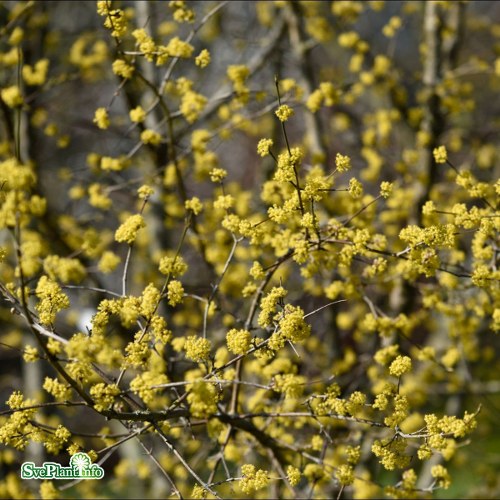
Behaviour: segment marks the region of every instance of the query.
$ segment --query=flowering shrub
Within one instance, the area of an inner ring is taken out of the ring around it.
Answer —
[[[499,391],[494,369],[499,348],[500,313],[498,144],[491,102],[500,84],[498,52],[499,25],[480,17],[483,7],[457,2],[141,2],[97,1],[70,5],[83,15],[66,27],[65,3],[11,2],[2,5],[1,67],[0,228],[1,356],[15,367],[0,385],[6,404],[0,415],[0,465],[7,471],[0,483],[0,497],[111,496],[217,498],[424,498],[454,486],[454,478],[471,465],[478,436],[498,437],[494,401],[482,395]],[[107,471],[103,482],[21,482],[17,470],[24,459],[62,461],[82,450]],[[461,494],[493,495],[500,490],[493,463],[483,454],[475,470],[492,480],[458,485]],[[68,52],[59,49],[64,40],[71,40]],[[484,41],[463,44],[467,35]],[[402,28],[420,41],[404,39]],[[245,32],[245,48],[235,39]]]

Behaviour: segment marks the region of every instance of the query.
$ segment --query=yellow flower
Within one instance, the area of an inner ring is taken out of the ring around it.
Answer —
[[[113,73],[126,79],[131,78],[134,72],[135,68],[122,59],[116,59],[112,64],[112,69]]]
[[[131,121],[135,123],[139,123],[144,121],[146,116],[146,112],[144,110],[141,106],[137,106],[137,107],[131,110],[130,109],[129,116]]]
[[[286,470],[287,476],[287,478],[291,486],[295,486],[300,482],[301,476],[300,470],[295,467],[291,465],[289,465]]]
[[[203,209],[203,205],[199,198],[198,197],[194,197],[189,200],[185,200],[185,206],[186,210],[190,210],[195,214],[193,215],[198,215],[202,210]]]
[[[146,225],[143,218],[140,214],[136,214],[127,218],[124,223],[119,226],[115,233],[115,240],[118,242],[125,242],[131,244],[135,241],[138,231]]]
[[[186,353],[186,357],[196,362],[200,362],[208,360],[210,354],[211,344],[210,340],[200,337],[195,336],[191,336],[186,339],[184,347]]]
[[[213,168],[209,173],[210,178],[212,182],[217,183],[219,183],[223,181],[227,175],[227,171],[225,169],[219,168]]]
[[[46,276],[44,275],[39,279],[36,289],[36,295],[40,300],[36,307],[39,314],[40,323],[47,325],[52,324],[55,320],[57,312],[70,306],[69,298],[63,293],[59,285]]]
[[[350,169],[351,167],[351,161],[349,157],[341,154],[337,153],[335,161],[336,167],[339,172],[344,172]]]
[[[15,85],[2,89],[0,93],[2,99],[8,107],[13,108],[18,107],[22,105],[24,101],[20,90],[18,86]]]
[[[46,81],[49,64],[49,60],[45,58],[36,62],[34,68],[28,65],[23,66],[22,71],[22,75],[25,82],[29,85],[35,86],[36,85],[43,85]]]
[[[195,59],[195,64],[200,67],[203,68],[209,65],[211,61],[211,58],[210,53],[207,49],[203,49]]]
[[[27,345],[24,349],[23,357],[24,361],[29,362],[34,362],[38,360],[39,356],[37,348],[34,347],[30,345]]]
[[[98,269],[105,274],[109,273],[115,270],[122,259],[112,251],[105,251],[102,255],[98,263]]]
[[[394,376],[398,377],[410,371],[412,367],[412,361],[408,356],[404,356],[398,355],[392,362],[389,367],[389,373]]]
[[[100,166],[102,170],[109,171],[119,171],[123,170],[127,165],[128,167],[129,161],[124,157],[116,158],[104,156],[100,160]]]
[[[183,0],[173,0],[168,3],[170,8],[174,9],[173,17],[176,22],[181,23],[187,22],[190,23],[194,22],[195,16],[195,12],[191,9],[186,7],[186,2]]]
[[[159,266],[159,270],[163,275],[181,276],[187,271],[188,267],[184,260],[181,256],[172,257],[168,256],[160,258]]]
[[[272,139],[268,139],[262,138],[259,142],[257,146],[257,153],[262,157],[264,157],[270,154],[270,149],[273,145],[273,141]]]
[[[145,199],[147,199],[154,194],[154,190],[151,186],[147,185],[143,185],[139,187],[137,191],[139,199],[147,200]]]
[[[256,490],[265,488],[269,484],[269,479],[268,475],[266,471],[261,469],[257,470],[254,465],[246,464],[241,467],[243,477],[240,481],[240,487],[243,492],[247,494],[250,494]]]
[[[60,494],[59,490],[55,487],[52,481],[42,481],[39,488],[40,498],[44,500],[50,500],[60,498]]]
[[[190,44],[181,40],[177,37],[173,37],[169,42],[165,49],[168,55],[172,57],[189,58],[194,50],[194,47]]]
[[[349,182],[349,186],[348,189],[349,193],[352,197],[356,199],[361,197],[363,193],[363,187],[361,183],[355,178],[351,178]]]
[[[108,112],[106,108],[97,108],[95,111],[94,119],[94,123],[101,129],[107,129],[109,126],[109,119]]]
[[[199,116],[206,106],[207,100],[204,96],[191,90],[185,93],[182,97],[181,103],[180,110],[182,114],[186,119],[189,123],[193,123]]]
[[[250,71],[248,67],[244,65],[230,65],[227,70],[228,79],[229,78],[233,84],[236,90],[241,89],[244,85],[245,80],[249,77]]]
[[[150,129],[147,129],[142,132],[140,137],[142,142],[145,144],[159,145],[160,144],[162,139],[161,134],[155,131]]]
[[[182,302],[184,294],[184,289],[180,281],[176,280],[172,280],[168,285],[167,292],[168,301],[169,305],[174,306]]]
[[[21,27],[17,26],[12,30],[12,32],[8,40],[9,45],[14,46],[15,46],[19,45],[22,41],[24,37],[24,31]]]
[[[247,352],[250,346],[251,340],[251,335],[249,331],[242,329],[243,330],[232,329],[226,334],[226,339],[228,350],[236,354],[243,354]]]
[[[447,161],[447,152],[446,147],[443,145],[434,149],[433,152],[434,158],[436,163],[446,163]]]
[[[449,474],[447,470],[444,466],[440,465],[434,465],[431,469],[431,476],[436,479],[439,486],[445,489],[449,487],[451,483],[451,479]]]
[[[393,184],[389,182],[385,181],[381,183],[380,188],[380,194],[382,197],[387,199],[391,195],[393,188]]]
[[[335,476],[339,482],[343,486],[352,484],[354,480],[354,471],[351,465],[343,464],[337,468],[335,472]]]
[[[89,186],[88,190],[89,198],[89,205],[106,210],[110,208],[112,204],[111,200],[108,196],[103,190],[103,186],[97,183],[94,183]]]
[[[288,120],[294,114],[294,110],[290,107],[287,105],[281,105],[275,112],[276,115],[281,122],[284,122]]]

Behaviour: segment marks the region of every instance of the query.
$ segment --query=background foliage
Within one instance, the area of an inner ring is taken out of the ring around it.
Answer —
[[[346,498],[498,497],[499,342],[496,333],[500,329],[498,92],[500,85],[500,8],[496,2],[284,2],[29,2],[0,3],[1,130],[0,157],[1,336],[0,497],[99,497]],[[85,451],[107,471],[103,481],[20,481],[19,471],[22,461],[67,463],[77,451]]]

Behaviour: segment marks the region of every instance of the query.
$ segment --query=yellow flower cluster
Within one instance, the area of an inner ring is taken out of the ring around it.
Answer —
[[[233,328],[226,333],[226,338],[227,346],[229,351],[235,354],[243,354],[247,352],[250,346],[252,338],[250,332],[244,329],[239,330]]]
[[[94,408],[98,411],[104,411],[110,408],[114,401],[116,396],[120,393],[120,389],[114,384],[110,385],[103,383],[99,383],[94,385],[90,389],[90,394],[94,401]]]
[[[198,55],[195,59],[195,64],[200,67],[204,68],[210,64],[211,60],[210,52],[206,49],[203,49]]]
[[[152,353],[149,347],[148,336],[143,336],[141,332],[137,332],[134,336],[134,340],[128,343],[125,349],[126,355],[122,368],[128,367],[130,366],[135,367],[139,367],[143,366],[148,362],[150,358]]]
[[[115,240],[118,242],[125,242],[130,245],[134,242],[137,236],[137,232],[146,225],[143,217],[139,213],[134,215],[130,216],[119,226],[115,233]]]
[[[226,210],[227,210],[234,206],[235,202],[234,196],[230,195],[221,195],[215,200],[213,205],[215,209]]]
[[[440,487],[444,489],[448,489],[451,483],[451,478],[446,468],[443,465],[440,464],[432,466],[431,471],[431,476],[436,479],[438,487]]]
[[[190,413],[196,418],[206,418],[217,412],[217,403],[219,399],[219,395],[216,388],[213,384],[202,381],[197,381],[187,386],[188,393],[187,400],[190,406]]]
[[[160,291],[150,282],[143,291],[142,294],[139,308],[140,314],[149,319],[153,316],[156,311],[159,302],[161,297]],[[129,306],[126,307],[129,308]]]
[[[308,463],[304,468],[303,474],[308,480],[312,484],[314,484],[321,480],[325,477],[325,473],[324,466],[314,463]]]
[[[304,386],[306,382],[305,377],[293,374],[294,373],[288,373],[284,374],[277,374],[274,378],[274,384],[273,388],[278,392],[283,393],[287,399],[295,399],[300,398],[304,390]]]
[[[406,356],[398,356],[392,362],[389,367],[389,373],[394,376],[399,377],[402,375],[411,371],[412,366],[412,362],[410,357]]]
[[[445,225],[434,225],[424,228],[413,225],[409,225],[401,230],[399,235],[400,239],[407,242],[409,246],[413,248],[425,244],[431,247],[439,247],[452,248],[455,243],[455,239],[456,227],[452,224],[447,224]]]
[[[396,438],[384,443],[376,439],[372,446],[372,453],[379,458],[380,462],[386,470],[390,470],[401,469],[407,467],[411,460],[411,456],[405,454],[405,452],[407,445],[406,441],[402,439]]]
[[[343,155],[337,152],[335,162],[336,168],[338,172],[343,172],[348,171],[351,167],[351,160],[347,155]]]
[[[165,374],[146,371],[136,376],[130,383],[130,389],[142,399],[146,404],[151,405],[154,403],[155,399],[158,399],[158,394],[162,389],[159,387],[153,387],[155,386],[168,383],[168,378]]]
[[[352,198],[356,199],[361,197],[363,194],[363,187],[361,183],[355,178],[351,178],[349,182],[348,191]]]
[[[104,23],[105,27],[111,30],[111,36],[118,38],[122,38],[127,32],[127,19],[126,15],[124,11],[120,9],[114,9],[110,10],[109,7],[111,3],[107,0],[98,0],[97,5],[97,13],[102,16],[106,16]]]
[[[446,147],[442,145],[438,147],[433,150],[433,155],[436,163],[446,163],[447,159],[447,152]]]
[[[172,0],[169,2],[169,6],[173,11],[173,17],[176,22],[181,23],[186,22],[190,23],[194,22],[195,18],[195,13],[193,9],[187,7],[185,0]]]
[[[106,108],[101,107],[96,109],[95,114],[93,121],[100,129],[106,129],[109,127],[110,123],[108,112]]]
[[[64,283],[74,282],[77,283],[81,282],[86,276],[86,270],[79,260],[75,258],[65,258],[54,255],[50,255],[44,259],[43,268],[51,280],[58,280]]]
[[[17,46],[23,41],[24,37],[24,30],[20,26],[16,26],[12,31],[9,37],[8,41],[9,45],[13,46]]]
[[[240,481],[239,485],[241,490],[246,494],[250,494],[258,490],[266,487],[269,483],[269,479],[268,474],[265,470],[259,469],[257,470],[255,466],[251,464],[246,464],[241,467],[243,477]]]
[[[384,198],[389,198],[393,190],[393,184],[389,182],[385,181],[381,183],[380,188],[380,195]]]
[[[112,202],[108,195],[105,192],[102,185],[98,183],[92,183],[88,189],[89,200],[89,204],[94,207],[104,210],[108,210],[111,206]]]
[[[186,357],[196,362],[201,362],[206,361],[209,359],[211,347],[211,343],[209,339],[204,338],[196,336],[189,336],[186,340],[184,345],[184,349],[186,353]]]
[[[400,347],[396,344],[394,344],[383,348],[377,351],[374,356],[375,361],[379,364],[385,366],[397,356]]]
[[[187,271],[188,267],[184,260],[182,256],[178,255],[176,256],[166,256],[161,258],[159,264],[159,270],[162,274],[167,275],[174,277],[181,276]]]
[[[57,313],[63,309],[69,308],[70,304],[69,299],[62,291],[59,285],[48,277],[44,275],[39,279],[36,289],[36,296],[40,299],[36,307],[39,314],[39,318],[41,323],[46,325],[50,325],[54,323]]]
[[[137,321],[141,311],[141,307],[144,303],[144,311],[149,307],[148,300],[151,296],[155,297],[154,287],[152,286],[145,289],[145,300],[141,300],[140,298],[133,296],[124,297],[119,304],[119,308],[118,311],[122,325],[128,328],[132,327]]]
[[[42,481],[39,488],[40,498],[44,500],[50,500],[57,499],[59,496],[59,491],[55,486],[52,481]]]
[[[142,131],[140,136],[141,142],[145,144],[158,145],[160,144],[162,140],[162,135],[157,132],[153,130],[149,129],[145,129],[147,130]]]
[[[6,422],[2,422],[3,425],[0,428],[0,443],[14,448],[20,450],[24,450],[28,443],[28,437],[31,426],[30,421],[34,415],[37,409],[28,409],[30,410],[17,411],[11,415]],[[28,400],[24,401],[22,394],[18,391],[14,391],[6,402],[11,409],[19,409],[32,404],[32,401]]]
[[[220,183],[225,179],[227,175],[227,171],[225,169],[219,168],[213,168],[209,173],[210,178],[212,182],[216,183]]]
[[[41,59],[35,63],[34,67],[27,65],[23,66],[22,71],[22,75],[24,80],[28,85],[35,86],[39,86],[44,84],[46,80],[48,71],[49,63],[49,59],[43,58],[45,59]]]
[[[153,61],[157,48],[153,40],[147,33],[145,29],[141,28],[140,29],[136,29],[132,32],[132,36],[135,38],[139,49],[142,53],[146,60]]]
[[[37,348],[33,347],[34,346],[27,345],[24,349],[23,357],[24,361],[29,362],[33,362],[37,361],[40,357]]]
[[[291,465],[289,465],[286,470],[287,476],[287,478],[291,486],[295,486],[300,482],[301,476],[300,470],[295,467]]]
[[[434,414],[425,415],[424,420],[427,427],[427,431],[431,434],[438,436],[442,433],[450,434],[456,438],[463,437],[471,432],[477,425],[476,415],[465,412],[464,417],[461,419],[455,416],[444,416],[440,419]]]
[[[203,207],[202,203],[198,197],[194,197],[190,199],[185,201],[185,206],[186,210],[191,210],[194,214],[194,215],[198,215],[202,211]]]
[[[382,32],[387,38],[391,38],[394,37],[397,32],[401,27],[402,25],[402,21],[400,17],[398,16],[392,16],[389,20],[389,22],[382,28]]]
[[[293,342],[301,342],[305,340],[309,337],[311,330],[311,326],[304,321],[304,311],[298,306],[294,306],[287,303],[284,308],[282,317],[279,321],[279,329],[280,333],[284,338]]]
[[[124,157],[116,158],[104,156],[100,160],[100,166],[102,170],[109,171],[121,171],[129,165],[129,161]]]
[[[165,48],[165,52],[172,57],[186,58],[190,58],[195,48],[190,44],[179,39],[178,37],[173,37],[169,42]]]
[[[251,72],[248,67],[244,65],[230,65],[227,70],[227,75],[229,79],[232,83],[235,90],[237,94],[245,94],[248,90],[245,85],[246,80]]]
[[[19,107],[23,105],[24,101],[21,91],[17,85],[13,85],[5,88],[0,91],[0,95],[2,99],[7,106],[11,108],[15,108]]]
[[[130,79],[133,75],[136,68],[123,59],[116,59],[112,64],[112,70],[114,74],[121,77],[126,79]]]
[[[279,107],[275,112],[276,115],[281,122],[285,122],[292,116],[293,116],[294,112],[293,108],[285,104],[280,106]]]
[[[354,470],[352,466],[347,464],[341,464],[335,471],[335,475],[340,485],[347,486],[354,482]]]
[[[307,108],[312,112],[316,112],[320,109],[322,105],[328,106],[332,106],[338,102],[338,92],[335,88],[331,82],[322,82],[318,89],[314,90],[307,99],[306,104]]]
[[[273,141],[272,139],[268,139],[262,138],[259,142],[257,146],[257,152],[259,156],[264,157],[270,154],[270,149],[273,145]]]
[[[274,175],[274,180],[281,182],[291,182],[295,181],[295,173],[294,169],[298,168],[303,157],[303,151],[300,147],[295,147],[290,150],[290,154],[289,151],[282,153],[278,156],[277,169]]]
[[[181,103],[180,107],[180,111],[185,118],[190,124],[196,121],[205,108],[207,101],[206,97],[192,90],[189,90],[182,95]]]
[[[69,401],[71,394],[71,389],[66,385],[60,382],[56,379],[50,378],[51,377],[46,377],[43,385],[43,389],[53,396],[57,401]]]
[[[131,121],[135,123],[139,123],[144,121],[146,116],[146,112],[144,110],[141,106],[138,106],[130,110],[129,115]]]
[[[184,289],[181,282],[177,280],[173,280],[169,282],[167,289],[167,293],[168,301],[169,305],[174,306],[178,305],[178,304],[182,303],[184,295]]]
[[[261,301],[260,305],[261,311],[258,318],[258,322],[259,326],[264,327],[272,325],[272,318],[274,317],[277,306],[287,294],[287,291],[282,287],[274,287]]]
[[[153,188],[151,186],[147,185],[143,185],[138,188],[137,192],[139,199],[146,200],[150,198],[154,193],[155,192]]]
[[[79,68],[83,78],[89,81],[95,81],[101,74],[99,70],[101,65],[107,60],[108,54],[108,44],[103,40],[97,40],[89,47],[91,38],[87,36],[82,36],[75,41],[71,47],[69,53],[69,59],[71,63]]]

